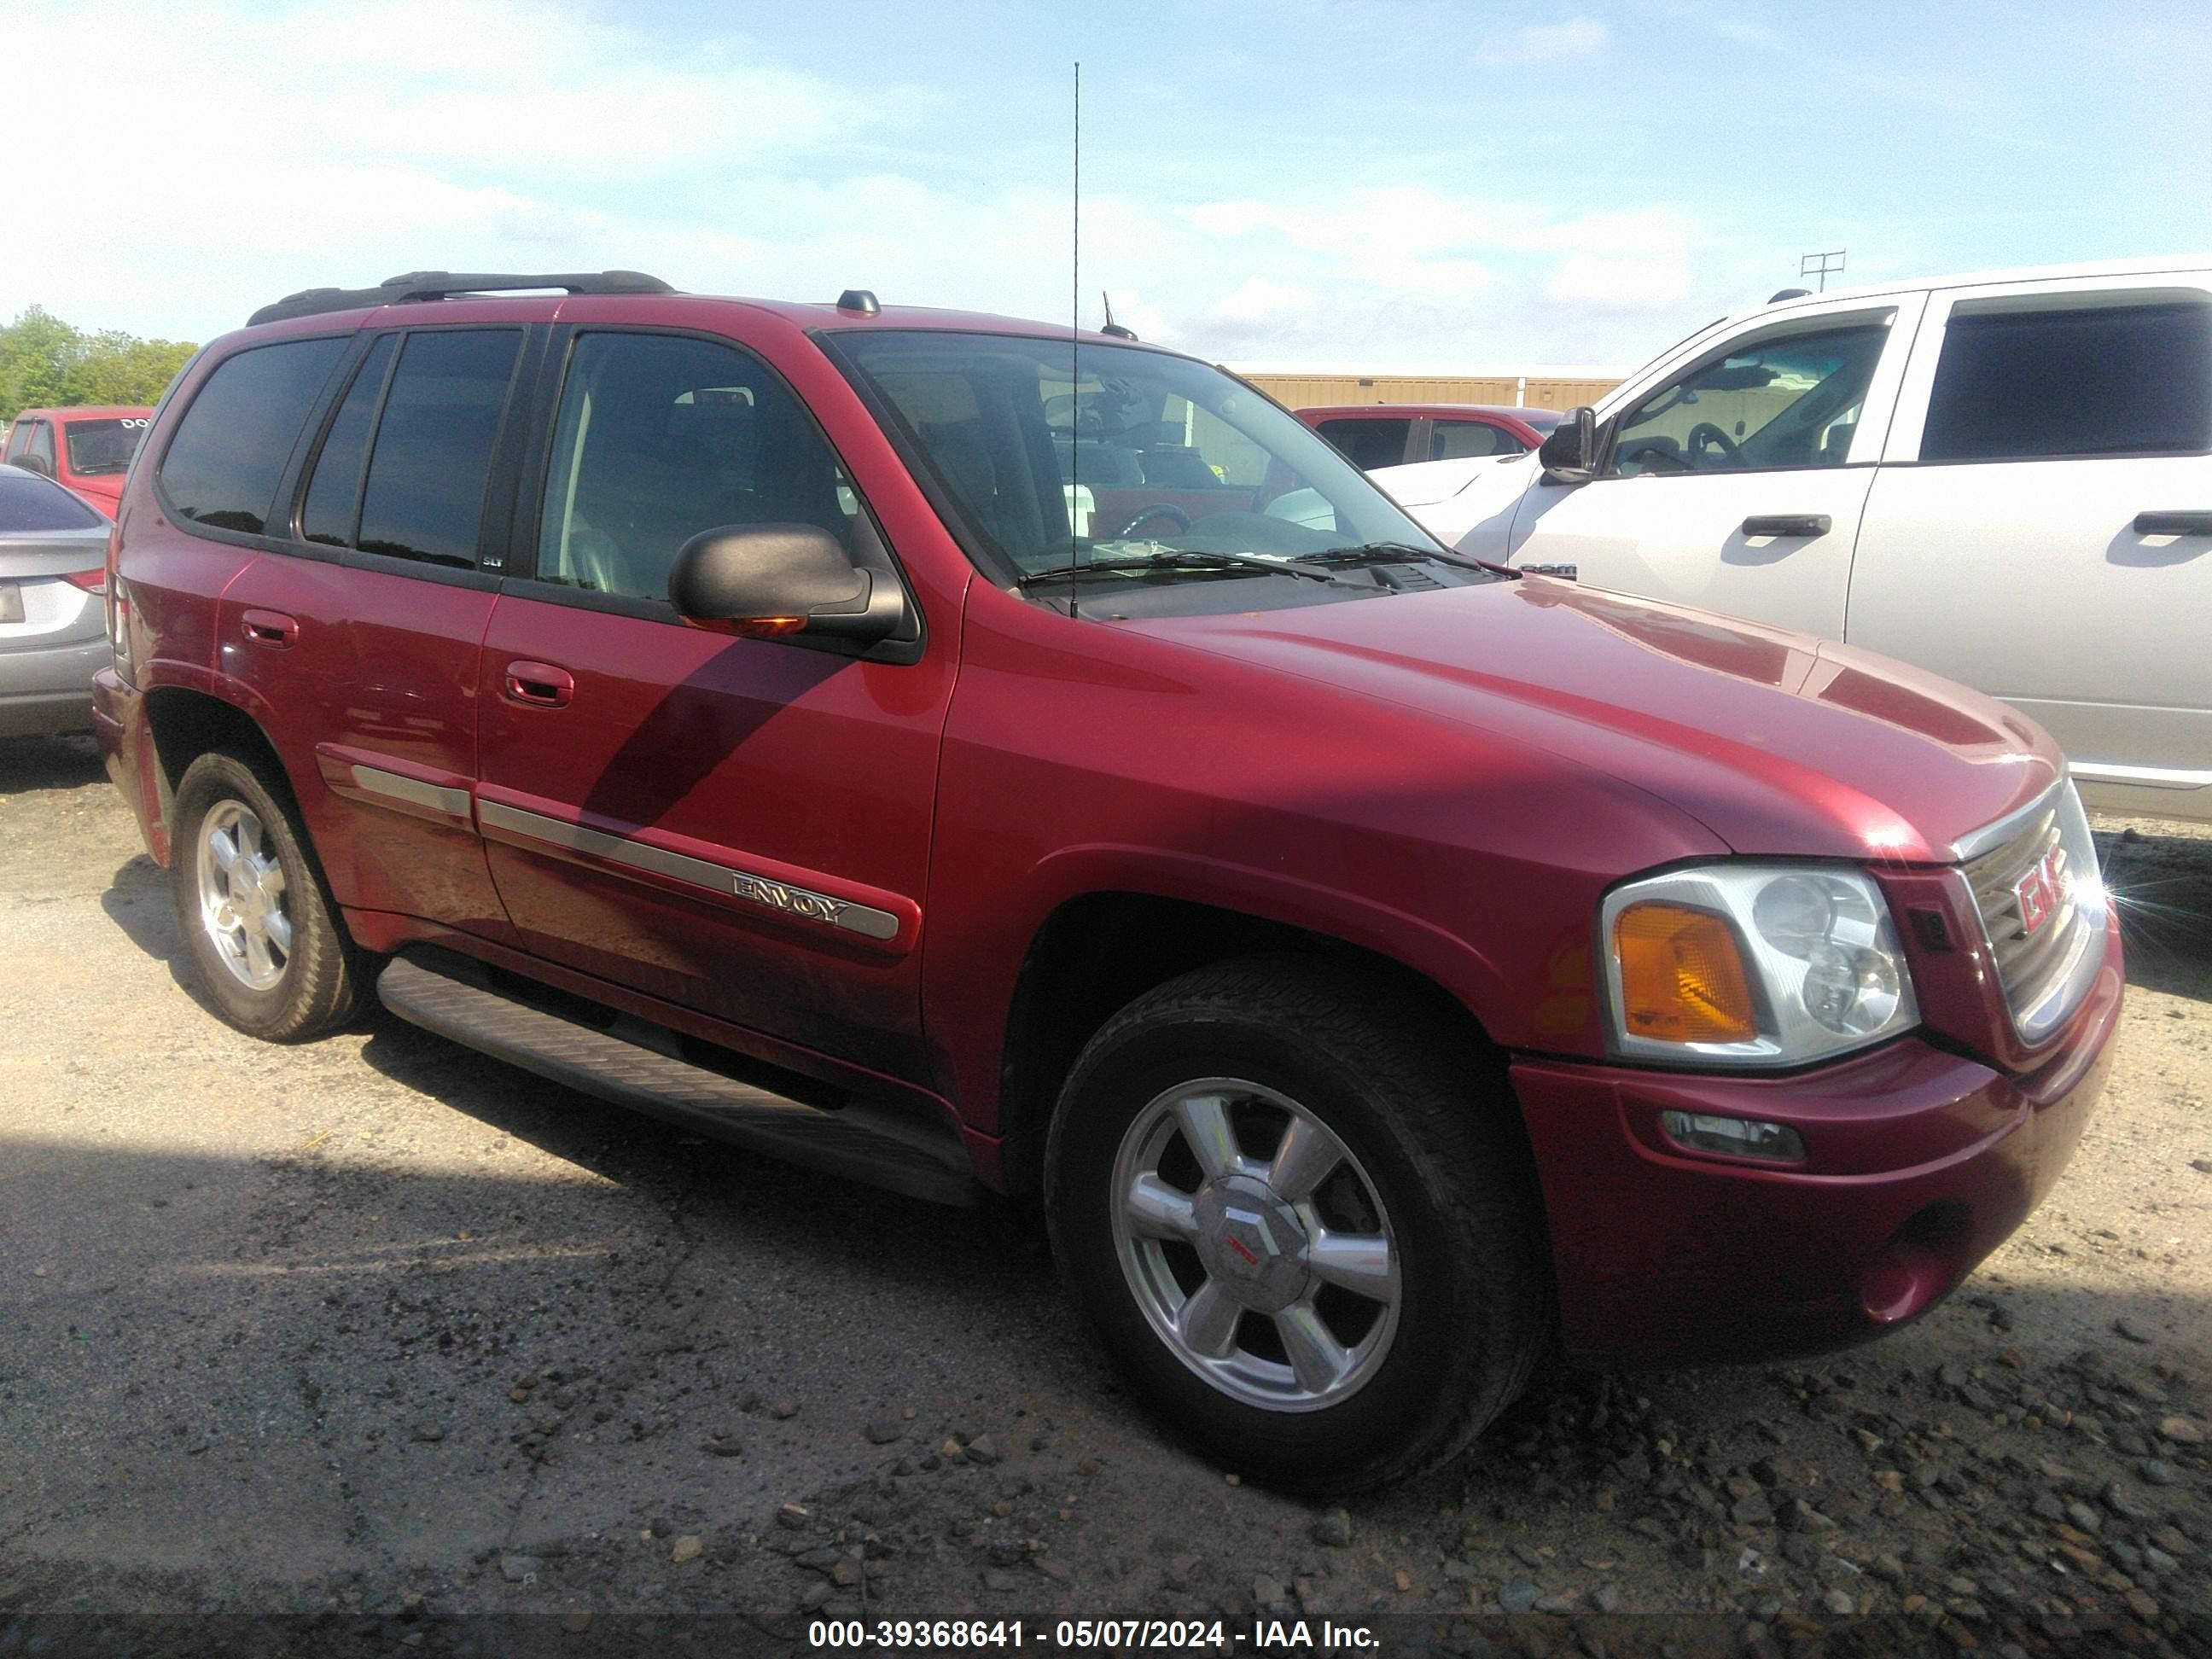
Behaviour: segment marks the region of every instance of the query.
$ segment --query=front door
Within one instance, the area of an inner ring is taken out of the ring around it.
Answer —
[[[1854,542],[1921,301],[1917,295],[1839,304],[1745,331],[1618,406],[1603,424],[1598,476],[1580,486],[1534,482],[1520,501],[1513,526],[1511,562],[1522,567],[1569,567],[1583,583],[1692,605],[1833,638],[1842,637]]]
[[[2155,813],[2179,790],[2212,791],[2212,676],[2202,631],[2212,608],[2212,295],[2202,277],[2133,277],[1995,286],[1942,295],[1923,330],[1887,456],[1870,497],[1852,585],[1848,639],[1953,678],[2012,702],[2051,732],[2086,783],[2115,786],[2105,800]]]
[[[740,639],[687,625],[666,601],[669,570],[684,542],[705,529],[752,522],[819,525],[860,562],[890,568],[866,505],[803,402],[763,360],[730,343],[687,335],[585,331],[568,339],[535,514],[522,514],[516,560],[492,613],[482,656],[480,818],[496,884],[526,948],[562,964],[802,1046],[905,1077],[921,1075],[918,947],[941,726],[951,684],[950,642],[920,638],[860,655],[794,641]]]

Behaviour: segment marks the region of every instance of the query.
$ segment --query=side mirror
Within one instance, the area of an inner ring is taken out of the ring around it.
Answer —
[[[783,637],[803,635],[872,645],[891,635],[906,618],[905,593],[887,572],[856,567],[834,538],[815,525],[772,524],[714,528],[693,537],[682,546],[670,574],[669,596],[677,611],[692,625],[750,637]]]
[[[52,477],[52,469],[41,457],[27,453],[8,464],[43,477]]]
[[[1579,406],[1571,410],[1541,445],[1538,452],[1547,481],[1577,485],[1589,481],[1596,467],[1598,446],[1595,417],[1590,406]]]

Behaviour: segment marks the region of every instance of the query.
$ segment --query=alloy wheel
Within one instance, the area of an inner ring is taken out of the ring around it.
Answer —
[[[1313,1411],[1340,1403],[1377,1371],[1396,1333],[1401,1294],[1397,1242],[1375,1183],[1346,1145],[1314,1111],[1283,1093],[1247,1080],[1209,1077],[1179,1085],[1150,1101],[1124,1135],[1113,1170],[1113,1236],[1126,1279],[1153,1331],[1184,1364],[1224,1395],[1280,1413]]]
[[[293,938],[283,871],[266,828],[251,808],[234,799],[219,801],[204,816],[196,853],[198,896],[202,924],[224,967],[242,984],[253,990],[269,990],[282,980],[291,958]]]

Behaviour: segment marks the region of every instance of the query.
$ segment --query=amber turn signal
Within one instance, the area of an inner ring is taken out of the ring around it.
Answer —
[[[800,633],[806,629],[808,619],[802,617],[773,617],[726,619],[684,617],[682,620],[688,626],[702,630],[726,634],[738,637],[782,637]]]
[[[1613,945],[1620,964],[1623,1025],[1630,1035],[1662,1042],[1728,1043],[1750,1042],[1758,1036],[1755,1010],[1746,972],[1730,924],[1718,915],[1663,902],[1642,902],[1622,910],[1614,923]]]

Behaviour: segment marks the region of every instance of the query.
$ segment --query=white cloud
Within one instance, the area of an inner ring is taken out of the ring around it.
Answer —
[[[1577,252],[1563,259],[1546,282],[1543,291],[1548,300],[1611,310],[1648,311],[1670,308],[1687,296],[1692,283],[1686,263],[1677,252],[1649,258],[1636,255]]]
[[[1254,276],[1212,305],[1209,314],[1231,325],[1302,319],[1311,315],[1317,305],[1316,297],[1310,290]]]
[[[1498,37],[1476,50],[1475,61],[1491,66],[1523,65],[1594,55],[1605,52],[1612,43],[1611,33],[1606,23],[1587,16],[1578,16],[1560,22],[1528,25]]]
[[[1504,281],[1509,267],[1553,304],[1616,312],[1652,311],[1680,304],[1693,286],[1691,257],[1698,235],[1687,217],[1668,208],[1566,215],[1528,203],[1456,196],[1423,186],[1350,191],[1330,201],[1274,204],[1249,199],[1205,204],[1188,213],[1189,223],[1206,235],[1300,258],[1294,269],[1323,274],[1365,297],[1439,307],[1465,306]],[[1247,326],[1261,319],[1245,315],[1236,319]]]
[[[420,160],[451,174],[527,165],[533,173],[637,178],[705,161],[727,166],[802,152],[884,116],[885,105],[808,76],[744,59],[732,45],[708,40],[679,63],[667,62],[649,38],[554,8],[530,8],[505,0],[388,0],[360,7],[296,4],[268,13],[210,0],[179,7],[123,0],[102,9],[102,90],[130,119],[100,126],[72,120],[72,133],[112,133],[117,148],[139,149],[150,137],[162,148],[215,163],[277,153],[334,161]],[[27,2],[9,15],[9,54],[25,64],[81,56],[82,10]],[[11,116],[35,113],[58,121],[81,111],[81,90],[62,76],[11,86]]]
[[[947,106],[913,87],[808,74],[737,36],[671,42],[566,7],[503,0],[116,0],[99,15],[103,100],[128,118],[85,123],[65,80],[22,78],[9,112],[24,131],[68,119],[71,173],[18,172],[10,216],[46,233],[15,240],[0,269],[0,319],[35,301],[81,325],[205,338],[282,294],[312,286],[370,283],[400,270],[643,268],[693,291],[828,298],[848,285],[874,288],[888,303],[932,304],[1059,319],[1068,314],[1069,202],[1056,181],[1038,188],[1034,157],[987,158],[964,176],[922,158]],[[1691,287],[1701,234],[1676,210],[1578,214],[1533,200],[1412,185],[1341,188],[1307,179],[1195,204],[1129,186],[1084,202],[1081,316],[1095,325],[1101,288],[1139,334],[1217,357],[1605,359],[1642,312],[1673,302]],[[6,40],[24,62],[82,58],[92,24],[64,0],[15,0]],[[1532,61],[1604,49],[1604,27],[1580,18],[1514,31],[1492,46]]]

